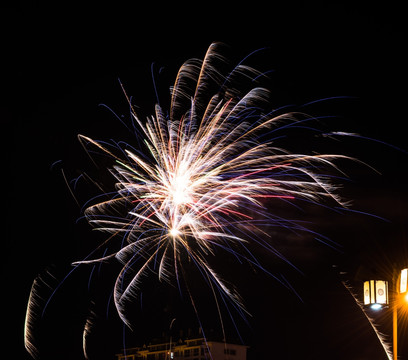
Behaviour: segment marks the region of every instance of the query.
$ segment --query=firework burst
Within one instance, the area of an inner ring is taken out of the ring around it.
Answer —
[[[142,154],[123,148],[124,156],[118,157],[99,142],[80,134],[80,140],[87,146],[94,146],[110,155],[117,162],[111,171],[117,181],[114,198],[88,207],[85,213],[89,222],[99,230],[122,236],[123,240],[120,250],[106,257],[78,263],[89,263],[102,261],[115,256],[124,266],[116,281],[114,298],[120,317],[127,323],[124,303],[137,294],[139,282],[146,271],[157,268],[158,278],[170,281],[173,277],[178,280],[183,272],[182,254],[187,254],[213,286],[239,306],[243,307],[238,294],[228,287],[208,263],[207,258],[215,254],[214,250],[219,247],[245,258],[246,243],[250,241],[243,230],[262,219],[264,223],[273,221],[273,216],[265,211],[263,198],[292,200],[301,198],[316,202],[328,197],[340,203],[328,181],[317,170],[324,166],[334,167],[332,160],[340,156],[291,154],[267,141],[260,141],[261,136],[286,124],[296,122],[296,114],[288,113],[276,116],[261,113],[260,106],[267,97],[267,89],[254,87],[241,96],[236,88],[230,87],[233,79],[261,75],[240,63],[224,78],[213,65],[221,58],[214,43],[207,52],[203,61],[190,60],[181,67],[171,92],[171,105],[167,116],[160,106],[156,104],[155,113],[144,124],[132,109],[134,121],[142,131],[144,143],[149,153],[148,159]],[[139,258],[144,260],[131,280],[125,280],[126,273],[135,266]],[[207,90],[213,84],[218,84],[220,90],[206,102]]]
[[[91,264],[115,258],[124,265],[115,282],[114,301],[120,318],[131,327],[126,311],[126,304],[137,296],[142,278],[149,273],[156,273],[161,280],[178,283],[185,278],[185,258],[195,264],[215,294],[230,300],[237,309],[245,310],[239,295],[211,266],[209,259],[216,257],[218,248],[261,268],[248,249],[252,241],[278,255],[261,225],[275,222],[281,226],[294,226],[296,230],[306,230],[299,225],[285,221],[267,210],[264,202],[277,201],[293,202],[301,199],[316,203],[329,199],[343,205],[322,169],[337,169],[333,162],[340,155],[322,155],[294,154],[275,145],[271,139],[274,132],[310,119],[304,114],[266,112],[262,110],[268,99],[268,90],[253,85],[264,75],[241,63],[223,75],[224,59],[220,56],[218,44],[211,44],[203,60],[192,59],[182,65],[171,90],[170,108],[166,110],[156,104],[154,115],[142,121],[132,107],[132,124],[139,129],[144,147],[138,151],[127,145],[114,150],[104,143],[80,134],[79,139],[86,148],[102,152],[115,162],[110,171],[116,180],[116,191],[105,201],[91,205],[85,211],[86,218],[96,229],[106,232],[119,239],[121,244],[118,250],[99,258],[80,261],[74,264]],[[240,91],[242,82],[251,84],[248,91]]]

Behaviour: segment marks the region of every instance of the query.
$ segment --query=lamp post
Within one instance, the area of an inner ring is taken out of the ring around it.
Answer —
[[[392,310],[393,326],[393,359],[397,360],[398,356],[398,308],[402,305],[401,301],[404,297],[408,302],[408,267],[399,272],[395,271],[392,279],[395,292],[393,294],[390,305],[388,290],[388,282],[384,280],[369,280],[364,282],[364,305],[374,310],[379,310],[390,306]]]

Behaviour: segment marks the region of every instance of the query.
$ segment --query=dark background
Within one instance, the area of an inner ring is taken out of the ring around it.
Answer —
[[[406,39],[402,5],[392,1],[375,5],[368,2],[330,2],[326,4],[293,2],[282,4],[255,2],[246,3],[134,4],[119,2],[104,4],[20,2],[2,6],[1,56],[3,61],[1,72],[3,90],[1,112],[3,157],[4,232],[2,258],[3,329],[6,336],[4,350],[19,359],[29,358],[22,346],[25,310],[33,278],[49,267],[59,280],[71,270],[70,263],[87,255],[100,240],[83,221],[75,222],[82,214],[65,183],[63,174],[70,182],[91,165],[75,136],[79,133],[98,139],[120,139],[129,135],[113,114],[98,104],[106,104],[120,116],[128,117],[129,109],[119,84],[118,77],[143,113],[151,114],[156,100],[150,69],[164,67],[160,80],[162,98],[182,62],[191,57],[202,57],[211,42],[222,41],[230,47],[232,61],[237,62],[254,50],[266,48],[253,59],[253,65],[272,72],[271,79],[274,106],[293,104],[298,106],[318,99],[341,96],[346,98],[324,102],[305,109],[314,113],[338,116],[327,127],[333,130],[354,132],[406,150]],[[274,259],[269,260],[274,273],[284,276],[295,289],[291,292],[274,280],[261,274],[255,275],[243,266],[232,274],[245,299],[252,316],[249,327],[242,323],[244,341],[251,346],[250,355],[253,359],[385,359],[374,333],[338,277],[346,279],[361,293],[361,280],[373,276],[389,278],[393,267],[403,266],[407,258],[407,193],[406,188],[407,154],[381,142],[359,139],[345,139],[327,146],[330,151],[355,156],[375,167],[383,175],[349,163],[341,164],[352,180],[345,183],[342,195],[354,201],[353,209],[374,214],[385,219],[353,213],[342,215],[311,207],[290,216],[313,222],[312,227],[341,244],[341,252],[306,238],[295,238],[283,233],[276,245],[304,274]],[[101,270],[88,287],[90,269],[80,269],[72,274],[57,291],[44,318],[40,338],[43,358],[82,359],[82,328],[92,300],[100,316],[91,343],[90,358],[109,359],[123,346],[122,328],[110,306],[109,321],[103,316],[113,275],[117,268]],[[166,333],[172,318],[177,317],[173,331],[175,336],[197,326],[190,318],[186,299],[180,300],[173,291],[164,287],[153,294],[134,335],[127,333],[126,341],[130,344]],[[408,358],[406,324],[401,316],[401,358]],[[390,334],[390,315],[384,310],[380,315],[374,314],[385,333]],[[288,147],[310,149],[310,144],[299,142]],[[82,187],[81,205],[88,195]],[[211,312],[207,309],[202,317],[211,318]]]

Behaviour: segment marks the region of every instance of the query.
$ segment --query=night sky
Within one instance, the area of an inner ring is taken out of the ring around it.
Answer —
[[[190,57],[202,57],[212,41],[220,41],[228,45],[232,62],[238,62],[253,50],[264,49],[251,59],[251,65],[271,72],[269,84],[274,108],[286,105],[316,115],[329,115],[321,126],[325,129],[357,133],[365,137],[329,141],[323,138],[312,144],[303,136],[288,141],[287,148],[299,151],[327,151],[357,157],[376,169],[344,161],[338,164],[348,175],[339,194],[353,202],[352,211],[342,213],[305,204],[301,210],[271,204],[271,209],[287,217],[309,222],[311,228],[333,240],[337,249],[315,241],[310,235],[296,236],[282,230],[274,230],[275,245],[299,270],[269,254],[257,254],[278,277],[286,279],[294,289],[289,290],[267,275],[224,258],[222,268],[239,289],[252,316],[246,324],[235,314],[244,342],[251,346],[249,359],[386,359],[373,331],[341,281],[347,279],[357,293],[361,293],[362,281],[370,277],[389,278],[393,268],[408,263],[407,228],[408,206],[407,177],[406,110],[407,59],[403,12],[393,1],[374,6],[368,2],[328,2],[323,5],[289,2],[284,5],[272,5],[262,2],[219,4],[202,3],[185,8],[172,3],[163,7],[158,4],[137,6],[122,2],[98,6],[20,1],[12,5],[2,5],[2,81],[4,102],[1,106],[3,158],[4,229],[2,258],[3,314],[2,328],[7,337],[3,349],[17,359],[30,359],[22,344],[25,310],[33,279],[48,268],[54,275],[56,285],[72,268],[69,264],[86,256],[101,240],[81,218],[82,212],[65,184],[86,171],[104,181],[106,174],[97,172],[77,139],[77,133],[97,139],[132,141],[131,136],[109,108],[121,119],[129,118],[129,108],[118,80],[122,83],[142,114],[153,114],[156,97],[150,68],[161,69],[157,82],[161,98],[165,97],[179,66]],[[43,359],[82,359],[82,328],[91,305],[97,315],[96,328],[90,340],[90,359],[110,359],[123,345],[123,329],[108,301],[110,286],[119,269],[116,264],[96,269],[89,283],[91,268],[82,267],[72,273],[56,292],[44,317],[40,338]],[[167,334],[171,319],[177,318],[171,334],[175,337],[198,329],[187,298],[180,298],[176,290],[152,280],[146,286],[144,304],[133,310],[137,325],[133,331],[125,334],[126,344],[134,344]],[[207,332],[217,338],[219,325],[205,285],[197,280],[195,289]],[[400,345],[401,359],[408,359],[408,319],[401,317]],[[81,205],[97,192],[95,188],[79,184],[76,195]],[[390,334],[391,317],[388,311],[375,315],[384,333]],[[237,335],[232,323],[226,321],[229,339],[235,342]],[[332,97],[338,98],[304,106],[313,101]]]

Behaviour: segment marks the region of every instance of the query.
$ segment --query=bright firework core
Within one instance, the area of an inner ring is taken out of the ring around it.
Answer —
[[[179,235],[180,235],[180,231],[178,229],[174,228],[173,228],[171,229],[170,229],[169,233],[171,237],[175,238],[176,237]]]
[[[191,190],[189,177],[187,173],[183,173],[179,175],[175,175],[172,181],[170,191],[171,198],[175,206],[178,206],[189,203],[192,200],[190,194]]]

